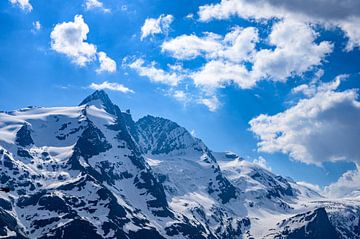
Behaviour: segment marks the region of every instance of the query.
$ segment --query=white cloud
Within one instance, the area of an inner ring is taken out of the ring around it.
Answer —
[[[109,58],[105,52],[99,52],[98,54],[98,58],[100,63],[100,67],[96,70],[97,73],[108,72],[113,73],[111,72],[115,72],[117,67],[116,68],[116,63],[113,59]]]
[[[218,53],[219,56],[234,62],[250,61],[252,56],[256,52],[255,48],[256,44],[259,40],[258,34],[258,30],[253,27],[242,28],[238,27],[234,27],[231,32],[226,34],[223,40],[224,50]]]
[[[97,53],[97,49],[95,45],[90,43],[86,42],[89,31],[89,27],[84,21],[82,15],[76,15],[73,22],[65,22],[57,24],[54,28],[50,35],[51,39],[51,45],[52,49],[67,56],[71,59],[73,63],[80,66],[84,66],[88,63],[98,59],[101,64],[97,70],[98,73],[105,72],[112,72],[116,71],[116,65],[115,61],[108,57],[105,52],[101,52]]]
[[[88,25],[84,21],[82,15],[76,15],[74,18],[74,22],[66,22],[60,23],[56,25],[51,33],[51,45],[52,49],[58,52],[66,55],[71,58],[74,63],[78,65],[83,66],[92,61],[96,58],[96,46],[92,44],[86,42],[89,29]]]
[[[286,12],[279,7],[277,12],[270,4],[265,1],[257,1],[249,2],[246,0],[223,0],[217,4],[212,4],[200,6],[198,13],[200,21],[209,21],[215,19],[227,19],[233,16],[237,16],[246,19],[254,19],[259,21],[269,19],[275,17],[281,18],[285,16]]]
[[[157,82],[166,82],[175,85],[183,78],[190,78],[201,91],[212,92],[204,97],[194,98],[196,102],[206,105],[211,111],[215,111],[220,105],[219,100],[215,95],[217,89],[233,83],[243,89],[253,88],[260,80],[268,80],[285,82],[289,77],[300,76],[322,64],[323,60],[332,50],[332,44],[325,41],[317,42],[317,34],[309,24],[288,20],[283,20],[274,24],[266,42],[268,46],[261,48],[256,44],[260,41],[258,30],[253,27],[242,28],[236,27],[223,36],[209,32],[204,33],[201,37],[194,35],[182,35],[161,44],[162,51],[168,53],[173,57],[179,60],[189,60],[201,56],[205,61],[204,65],[192,72],[180,73],[171,67],[167,72],[152,65],[144,66],[144,60],[133,62],[131,68],[136,69],[142,76],[146,76]],[[300,90],[295,88],[294,92]]]
[[[190,13],[186,15],[185,18],[185,19],[189,19],[190,20],[194,19],[194,14],[192,13]]]
[[[234,15],[246,19],[253,19],[257,21],[265,21],[273,18],[284,19],[292,19],[298,22],[302,22],[320,24],[326,27],[337,27],[341,28],[349,39],[346,50],[351,50],[355,47],[360,47],[360,32],[357,26],[359,25],[360,19],[360,3],[356,0],[342,1],[332,0],[326,1],[322,0],[306,1],[291,0],[287,1],[271,0],[222,0],[220,3],[201,6],[198,13],[201,21],[209,21],[213,19],[227,19]]]
[[[304,84],[300,84],[302,85],[296,86],[296,87],[292,89],[292,93],[295,94],[302,93],[307,96],[311,96],[314,95],[316,90],[312,84],[310,85]]]
[[[40,21],[36,21],[32,23],[33,27],[32,32],[34,33],[41,30],[41,25]]]
[[[206,106],[210,111],[214,112],[219,108],[220,104],[220,103],[217,97],[214,95],[215,96],[207,97],[206,97],[198,99],[198,103]]]
[[[140,58],[129,62],[130,59],[124,58],[123,62],[123,66],[128,67],[133,70],[137,72],[140,76],[147,77],[150,81],[164,84],[170,86],[170,88],[163,91],[164,95],[172,97],[181,103],[185,104],[192,103],[198,104],[206,106],[209,110],[213,112],[217,110],[221,105],[221,104],[215,93],[214,89],[210,86],[209,89],[202,89],[196,92],[192,92],[188,88],[187,84],[183,85],[179,84],[183,79],[190,77],[187,71],[183,69],[181,65],[177,64],[173,65],[168,64],[168,70],[166,71],[162,69],[157,67],[155,62],[151,62],[150,64],[146,64],[144,60]]]
[[[185,92],[181,90],[175,90],[172,95],[175,99],[181,102],[187,102],[188,98]]]
[[[17,5],[23,10],[27,12],[31,12],[33,8],[30,2],[28,1],[30,0],[9,0],[11,4],[16,5]]]
[[[269,170],[267,171],[272,171],[271,166],[270,168],[267,164],[267,160],[264,157],[260,156],[259,155],[258,159],[254,159],[253,162],[254,163],[265,169]]]
[[[115,83],[113,83],[105,81],[106,82],[100,83],[102,84],[91,83],[89,86],[89,88],[96,90],[108,90],[117,91],[123,93],[134,93],[134,91],[121,84]]]
[[[174,18],[172,15],[167,15],[161,14],[157,19],[155,18],[147,18],[144,23],[141,29],[141,40],[151,35],[151,36],[162,33],[166,35],[169,30],[170,26]]]
[[[242,88],[246,89],[250,88],[254,86],[256,82],[252,79],[248,71],[244,65],[229,63],[231,62],[215,61],[211,61],[207,63],[206,62],[205,66],[198,71],[194,72],[190,77],[194,80],[195,85],[199,86],[203,86],[207,87],[214,88],[220,87],[233,82],[240,86]]]
[[[353,170],[345,172],[335,183],[330,184],[330,185],[325,187],[324,192],[328,197],[334,198],[355,197],[359,197],[360,195],[360,172],[358,167],[356,170]]]
[[[260,141],[258,145],[260,151],[271,153],[278,152],[289,154],[292,159],[304,162],[319,165],[323,162],[344,160],[358,163],[360,158],[360,150],[358,146],[360,139],[360,103],[357,99],[357,91],[353,89],[340,92],[336,90],[344,76],[340,76],[333,82],[319,85],[312,97],[300,100],[297,104],[282,112],[272,116],[262,114],[250,121],[251,130],[258,136]]]
[[[325,41],[316,44],[317,33],[307,24],[287,20],[283,20],[273,25],[272,30],[268,37],[268,45],[274,49],[256,49],[256,45],[259,41],[258,32],[256,28],[252,27],[245,28],[235,27],[223,37],[213,33],[206,33],[204,37],[200,37],[193,35],[183,35],[163,43],[161,47],[163,52],[169,52],[174,58],[183,60],[190,59],[200,56],[204,57],[207,61],[203,67],[190,75],[197,86],[203,86],[216,88],[231,83],[236,83],[240,88],[246,89],[254,87],[259,80],[268,80],[285,82],[288,78],[296,75],[300,76],[304,73],[312,69],[316,66],[321,65],[323,60],[332,50],[332,44]],[[246,65],[248,64],[252,65],[250,70]]]
[[[143,59],[136,59],[136,60],[129,64],[127,64],[127,66],[134,70],[141,76],[148,77],[151,81],[165,84],[174,86],[178,84],[178,82],[182,80],[184,76],[181,75],[176,72],[167,72],[162,69],[158,68],[155,67],[155,63],[149,64],[151,65],[146,65]]]
[[[86,10],[97,9],[95,8],[102,9],[105,13],[109,13],[110,11],[110,9],[104,8],[104,6],[102,2],[98,0],[85,0],[85,6]]]
[[[220,42],[217,42],[221,36],[214,34],[207,34],[202,38],[198,37],[195,35],[182,35],[175,38],[169,41],[164,42],[161,47],[163,52],[170,52],[172,56],[178,59],[192,59],[203,54],[211,54],[219,51],[223,48]]]
[[[255,50],[255,46],[258,41],[258,33],[256,28],[251,27],[245,28],[235,27],[223,37],[217,34],[206,32],[202,38],[195,35],[182,35],[163,43],[161,47],[163,52],[169,52],[174,57],[178,59],[192,59],[199,56],[204,55],[206,58],[211,59],[221,58],[236,62],[240,62],[245,60],[249,60],[249,58]]]
[[[342,80],[343,80],[349,77],[350,76],[346,74],[342,74],[337,76],[334,81],[327,83],[320,82],[318,78],[317,78],[313,81],[310,82],[310,84],[302,84],[292,89],[292,93],[294,94],[298,94],[302,93],[304,95],[308,97],[312,97],[313,96],[318,92],[334,90],[338,88]]]
[[[321,64],[324,57],[331,52],[333,47],[331,43],[324,41],[319,43],[315,43],[317,35],[314,31],[308,24],[287,20],[275,24],[269,36],[269,43],[276,47],[274,50],[264,49],[258,51],[254,56],[253,73],[254,77],[258,80],[262,78],[267,78],[272,80],[285,82],[289,76],[301,75],[309,70],[313,67]]]
[[[299,185],[304,186],[314,191],[319,193],[321,196],[323,193],[323,192],[322,188],[318,185],[302,181],[297,181],[299,182],[295,182]]]
[[[360,17],[353,17],[345,21],[340,21],[342,22],[338,23],[339,27],[343,30],[348,40],[347,44],[345,48],[346,51],[350,51],[354,49],[355,47],[360,48],[360,27],[359,29],[360,23]]]
[[[280,18],[272,25],[270,33],[266,38],[261,39],[258,30],[254,27],[243,28],[235,26],[225,36],[210,32],[205,32],[199,36],[194,34],[178,36],[162,43],[161,47],[162,53],[167,53],[177,60],[192,60],[196,58],[202,58],[205,62],[201,67],[185,74],[175,74],[173,68],[168,71],[156,68],[153,64],[145,68],[142,61],[142,69],[137,65],[137,71],[141,70],[142,74],[151,78],[155,75],[169,75],[173,78],[185,77],[191,79],[201,91],[212,91],[209,97],[205,97],[205,103],[212,110],[217,109],[219,104],[210,98],[215,95],[217,88],[225,87],[230,84],[234,84],[243,89],[249,89],[255,87],[259,81],[266,80],[285,82],[292,77],[298,76],[302,77],[304,73],[314,70],[322,64],[327,55],[333,51],[333,43],[318,40],[319,35],[314,29],[314,25],[293,15],[289,15],[286,9],[275,11],[272,5],[261,0],[256,0],[257,5],[245,0],[228,0],[220,3],[201,7],[199,11],[200,20],[204,21],[219,18],[225,19],[233,15],[238,15],[244,18],[264,21],[276,17]],[[142,30],[142,39],[146,36],[162,32],[159,19],[148,19]],[[304,92],[306,86],[300,86],[304,89],[294,89],[294,93],[302,91]],[[263,11],[259,11],[258,5],[260,4]],[[158,81],[165,82],[161,76]],[[179,82],[175,79],[170,82]],[[194,99],[203,104],[201,100]],[[150,69],[153,73],[149,73]]]

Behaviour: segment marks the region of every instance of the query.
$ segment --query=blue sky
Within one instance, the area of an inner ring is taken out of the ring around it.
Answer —
[[[148,114],[169,118],[193,132],[215,151],[232,150],[251,161],[263,157],[273,172],[307,182],[323,186],[336,182],[343,173],[356,169],[360,153],[355,141],[359,139],[359,103],[357,93],[360,75],[360,34],[356,26],[360,23],[359,8],[357,1],[349,1],[350,6],[339,5],[333,0],[326,5],[328,10],[315,13],[312,8],[323,9],[322,1],[315,1],[311,7],[308,3],[291,5],[291,0],[279,6],[276,1],[265,1],[231,0],[227,2],[178,0],[168,1],[104,1],[87,0],[61,1],[13,0],[0,2],[0,110],[11,110],[31,105],[44,106],[76,105],[96,88],[105,88],[114,102],[124,110],[130,108],[135,119]],[[263,113],[264,118],[256,118]],[[340,10],[332,12],[331,8]]]

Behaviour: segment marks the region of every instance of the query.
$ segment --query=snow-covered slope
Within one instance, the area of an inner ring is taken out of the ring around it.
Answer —
[[[170,206],[175,210],[200,223],[212,234],[229,238],[241,235],[249,227],[249,222],[245,212],[241,198],[241,192],[224,177],[216,160],[210,151],[201,140],[194,137],[184,128],[169,120],[157,117],[147,116],[135,123],[139,133],[139,142],[148,163],[164,186]]]
[[[323,196],[309,188],[298,184],[291,179],[282,177],[273,173],[257,164],[246,161],[234,153],[214,153],[223,173],[229,180],[234,185],[245,194],[245,205],[251,224],[249,232],[250,238],[316,238],[360,238],[359,228],[360,218],[360,200],[356,199],[348,199],[335,200],[325,199]]]
[[[272,235],[283,236],[290,223],[292,231],[300,230],[306,224],[294,223],[300,216],[310,212],[316,212],[320,207],[328,217],[315,217],[318,222],[327,219],[340,238],[359,238],[359,203],[355,200],[340,203],[333,200],[327,201],[315,192],[292,181],[276,175],[233,154],[212,152],[201,140],[194,137],[184,128],[169,120],[148,115],[134,123],[129,112],[122,112],[109,98],[104,91],[96,91],[77,106],[46,108],[33,107],[0,114],[0,186],[10,187],[10,193],[0,192],[0,238],[193,238],[268,238]]]

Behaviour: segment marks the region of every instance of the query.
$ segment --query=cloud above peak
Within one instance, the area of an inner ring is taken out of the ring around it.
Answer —
[[[99,90],[110,90],[119,92],[124,93],[135,93],[134,91],[123,85],[118,83],[113,83],[106,81],[99,84],[95,83],[91,83],[89,86],[90,89]]]
[[[97,47],[93,44],[87,42],[87,35],[89,32],[89,28],[83,19],[82,15],[76,15],[73,22],[65,22],[57,24],[54,28],[50,35],[51,41],[51,48],[55,51],[63,54],[67,56],[71,59],[73,63],[82,67],[95,60],[98,59],[100,63],[100,66],[97,71],[98,73],[105,72],[112,72],[116,71],[116,63],[112,59],[107,56],[105,52],[101,52],[97,53]]]

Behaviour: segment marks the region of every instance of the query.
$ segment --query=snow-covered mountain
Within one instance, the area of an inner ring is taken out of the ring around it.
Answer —
[[[229,238],[360,238],[360,202],[355,199],[338,201],[325,199],[316,192],[291,180],[274,174],[258,165],[244,160],[234,153],[214,153],[201,140],[194,137],[185,129],[171,120],[150,116],[144,117],[135,122],[128,111],[124,112],[110,100],[104,91],[96,91],[77,106],[46,108],[32,107],[10,112],[0,113],[0,187],[10,187],[10,193],[0,192],[0,238]]]

